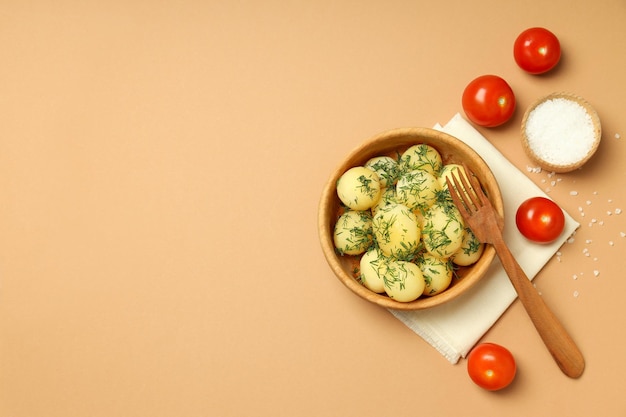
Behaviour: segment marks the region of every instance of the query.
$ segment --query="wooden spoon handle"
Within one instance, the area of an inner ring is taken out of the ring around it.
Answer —
[[[504,268],[529,316],[542,339],[544,343],[562,371],[571,378],[577,378],[581,376],[585,367],[585,362],[581,352],[561,323],[546,304],[511,253],[503,239],[494,239],[493,244]]]

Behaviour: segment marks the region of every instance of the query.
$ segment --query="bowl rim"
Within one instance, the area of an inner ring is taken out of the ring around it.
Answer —
[[[570,92],[562,91],[552,93],[535,100],[526,110],[523,116],[521,124],[521,130],[522,146],[526,154],[531,160],[542,168],[557,173],[565,173],[570,172],[581,167],[594,155],[598,148],[600,143],[602,134],[601,123],[597,112],[589,102],[579,95]],[[526,126],[528,118],[537,106],[549,100],[557,98],[561,98],[575,102],[582,106],[586,112],[590,115],[594,128],[594,141],[591,148],[585,157],[580,160],[570,164],[562,165],[556,164],[546,161],[537,155],[530,145],[526,133]]]
[[[486,176],[489,184],[489,197],[497,212],[502,216],[504,215],[504,206],[498,182],[484,159],[471,147],[454,136],[435,129],[422,127],[408,127],[388,130],[376,135],[357,146],[339,163],[325,184],[320,199],[318,209],[318,233],[322,250],[327,262],[338,279],[350,290],[365,300],[389,309],[402,310],[419,310],[431,308],[445,303],[459,296],[482,279],[496,255],[495,250],[492,245],[486,244],[480,260],[472,266],[473,275],[459,280],[456,284],[439,294],[431,297],[422,297],[410,302],[402,302],[394,300],[386,295],[373,292],[365,287],[343,269],[334,248],[333,237],[333,226],[327,224],[327,219],[331,218],[336,214],[331,212],[331,200],[336,194],[336,182],[340,175],[352,166],[351,161],[358,159],[364,160],[377,154],[366,151],[370,148],[385,142],[397,142],[396,148],[408,147],[413,144],[439,142],[452,146],[460,148],[463,154],[472,155],[469,168],[476,173],[476,167],[470,165],[478,165],[481,175]]]

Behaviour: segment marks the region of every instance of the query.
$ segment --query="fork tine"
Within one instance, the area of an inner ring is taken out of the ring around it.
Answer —
[[[474,191],[475,195],[479,198],[483,205],[491,205],[481,186],[477,179],[471,172],[465,164],[463,164],[464,169],[471,184],[471,187]]]
[[[448,177],[446,179],[447,183],[449,192],[455,204],[459,210],[464,210],[467,214],[471,215],[474,210],[474,205],[472,201],[467,199],[466,193],[462,192],[463,188],[456,175],[453,173]]]
[[[463,168],[465,175],[460,174],[459,178],[463,186],[458,190],[464,191],[462,195],[467,195],[472,202],[474,207],[478,209],[484,205],[484,201],[481,197],[479,192],[476,187],[480,187],[476,182],[472,181],[473,177],[471,172],[464,163]]]

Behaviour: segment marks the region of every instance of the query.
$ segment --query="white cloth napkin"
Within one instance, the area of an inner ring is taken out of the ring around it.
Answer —
[[[516,293],[496,256],[485,277],[465,294],[441,306],[425,310],[411,311],[389,310],[392,314],[434,347],[452,363],[457,363],[461,357],[465,357],[471,349],[504,312],[517,297]],[[505,220],[504,239],[518,262],[530,279],[534,277],[580,225],[565,211],[565,229],[559,239],[549,245],[535,244],[528,241],[517,231],[515,223],[515,213],[519,205],[529,197],[548,196],[524,174],[506,159],[500,152],[458,113],[444,126],[437,125],[435,128],[454,136],[472,147],[485,161],[491,169],[498,182],[504,202]]]

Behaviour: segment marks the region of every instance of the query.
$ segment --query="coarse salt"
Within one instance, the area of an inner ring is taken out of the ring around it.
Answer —
[[[545,101],[536,106],[529,114],[526,123],[526,134],[529,146],[539,158],[549,163],[561,166],[573,164],[580,161],[586,157],[592,149],[595,141],[594,125],[591,117],[584,107],[574,101],[563,98],[554,98]]]

